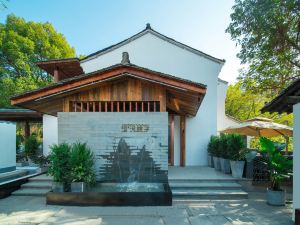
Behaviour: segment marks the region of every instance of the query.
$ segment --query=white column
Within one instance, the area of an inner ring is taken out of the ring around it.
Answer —
[[[293,152],[293,203],[294,211],[295,213],[295,209],[300,208],[300,103],[293,105],[294,122],[293,133],[293,143],[294,147]],[[294,212],[293,214],[293,219],[294,217]]]
[[[57,117],[52,116],[48,115],[43,115],[43,153],[45,156],[49,154],[50,152],[50,146],[58,143],[58,130]]]
[[[16,124],[12,122],[0,121],[0,173],[12,171],[16,169]]]

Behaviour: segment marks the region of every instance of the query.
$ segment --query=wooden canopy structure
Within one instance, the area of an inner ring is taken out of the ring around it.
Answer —
[[[131,101],[135,108],[129,108],[125,105],[125,111],[139,111],[143,109],[142,105],[149,102],[158,102],[159,111],[169,111],[180,115],[195,116],[206,92],[206,87],[205,85],[147,69],[131,64],[119,64],[91,73],[72,77],[33,91],[26,92],[11,98],[12,105],[21,107],[56,116],[58,112],[78,111],[78,107],[84,111],[91,111],[90,106],[95,111],[99,111],[99,102],[104,104],[104,112],[105,110],[105,102],[110,103],[110,108],[106,110],[111,111],[111,102],[115,103],[119,102],[119,111],[121,111],[120,104]],[[75,107],[73,103],[81,103]],[[138,102],[138,107],[134,106]],[[115,111],[115,105],[112,110]]]
[[[200,83],[194,82],[171,75],[155,71],[135,65],[130,63],[128,53],[123,54],[122,63],[87,74],[79,74],[82,70],[77,59],[45,62],[37,64],[42,68],[56,77],[54,83],[45,87],[14,96],[10,99],[12,105],[37,111],[43,113],[56,116],[58,112],[169,112],[169,126],[170,130],[169,134],[170,140],[169,148],[170,164],[174,164],[174,115],[180,115],[180,165],[185,166],[185,123],[186,116],[195,116],[201,104],[206,92],[206,86]],[[63,74],[57,74],[59,71],[64,71]]]

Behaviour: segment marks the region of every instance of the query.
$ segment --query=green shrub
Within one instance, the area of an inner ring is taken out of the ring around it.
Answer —
[[[56,182],[60,182],[65,184],[69,184],[71,182],[71,178],[70,173],[71,175],[71,169],[70,156],[71,148],[68,144],[64,143],[63,144],[53,145],[50,147],[51,151],[50,155],[48,157],[50,165],[49,164],[48,174],[52,176],[54,181]]]
[[[34,163],[35,162],[38,156],[39,152],[38,153],[40,143],[39,143],[36,135],[34,134],[30,135],[25,141],[25,153],[26,157],[31,159]]]
[[[208,145],[208,151],[211,155],[216,157],[220,157],[220,153],[219,146],[220,139],[219,136],[211,136],[210,141]]]
[[[281,154],[282,146],[282,145],[275,143],[268,139],[263,137],[260,138],[261,151],[262,153],[266,153],[268,157],[268,164],[270,171],[271,185],[271,189],[275,191],[277,191],[281,190],[280,186],[283,179],[285,178],[289,178],[292,174],[293,161],[292,160],[288,160],[286,157]]]
[[[229,135],[225,134],[221,134],[219,139],[219,143],[218,148],[220,149],[218,149],[220,156],[221,157],[225,159],[228,159],[229,157],[228,147],[228,143]]]
[[[231,134],[227,135],[227,151],[229,159],[236,161],[243,160],[244,160],[246,152],[246,150],[244,140],[242,136],[238,134]]]
[[[72,182],[84,182],[88,184],[91,184],[95,182],[94,161],[94,155],[93,153],[87,145],[86,143],[81,143],[77,142],[72,145],[71,156],[70,154],[71,170],[71,178]]]

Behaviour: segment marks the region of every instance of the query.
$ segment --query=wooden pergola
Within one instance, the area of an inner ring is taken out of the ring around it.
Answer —
[[[173,164],[174,148],[174,115],[180,115],[180,152],[181,157],[180,162],[181,166],[185,166],[185,120],[187,116],[195,116],[206,93],[206,86],[202,84],[179,78],[171,75],[158,72],[131,64],[127,61],[119,64],[90,73],[78,75],[64,79],[45,87],[18,95],[11,98],[12,105],[21,107],[56,116],[58,112],[169,112],[170,134],[170,151],[171,164]],[[49,68],[56,68],[51,60]],[[43,67],[48,68],[44,62]],[[57,65],[61,65],[60,61]]]
[[[30,135],[30,122],[41,123],[42,121],[42,114],[39,112],[33,111],[33,110],[14,108],[3,108],[1,109],[0,110],[0,121],[22,122],[24,122],[24,134],[25,138],[29,137]]]

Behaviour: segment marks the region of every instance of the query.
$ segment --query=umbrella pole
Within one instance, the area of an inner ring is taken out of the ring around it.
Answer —
[[[285,155],[288,155],[288,151],[289,137],[288,136],[284,136],[286,140],[286,146]]]

